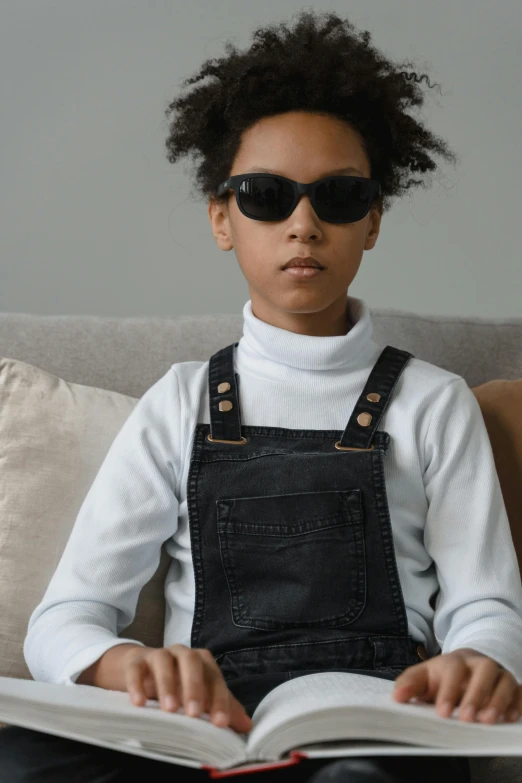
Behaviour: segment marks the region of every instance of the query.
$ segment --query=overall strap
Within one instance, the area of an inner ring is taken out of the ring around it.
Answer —
[[[239,375],[234,372],[234,349],[239,343],[235,342],[215,353],[210,359],[208,376],[209,388],[210,428],[209,440],[223,441],[237,443],[246,443],[246,439],[241,437],[241,423],[239,403]]]
[[[372,370],[351,415],[340,441],[335,444],[336,448],[350,450],[373,450],[374,446],[372,442],[378,426],[390,401],[394,389],[407,363],[414,355],[406,351],[388,345],[383,349]]]
[[[364,388],[354,408],[340,441],[335,444],[336,448],[342,450],[374,450],[372,440],[391,398],[394,389],[408,361],[414,356],[410,353],[389,345],[384,348],[371,371]],[[209,374],[210,440],[242,444],[247,442],[241,435],[241,421],[239,403],[239,375],[234,372],[233,355],[237,342],[217,351],[209,360]]]

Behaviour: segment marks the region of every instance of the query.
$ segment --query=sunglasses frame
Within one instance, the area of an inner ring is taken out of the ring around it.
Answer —
[[[301,183],[279,175],[262,172],[233,175],[218,186],[217,195],[220,196],[230,189],[234,191],[238,207],[245,216],[251,219],[267,222],[276,222],[284,220],[292,214],[302,194],[308,194],[314,209],[321,220],[332,223],[348,223],[357,222],[366,216],[370,210],[372,202],[381,195],[381,184],[378,180],[357,176],[351,176],[333,175],[319,179],[311,183]],[[327,220],[321,217],[317,211],[315,199],[315,190],[317,186],[333,179],[347,179],[353,181],[360,181],[369,187],[368,205],[364,213],[356,220],[347,221],[343,220]],[[294,195],[292,204],[289,210],[284,216],[270,220],[250,215],[244,210],[240,202],[240,187],[244,180],[257,177],[272,177],[289,183],[292,187]]]

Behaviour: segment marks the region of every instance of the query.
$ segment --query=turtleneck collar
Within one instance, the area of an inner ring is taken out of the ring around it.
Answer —
[[[347,334],[332,336],[317,336],[303,335],[274,326],[258,318],[253,314],[251,299],[246,302],[243,308],[243,334],[237,347],[238,362],[245,361],[249,365],[251,361],[272,362],[303,370],[336,370],[345,368],[356,360],[361,361],[361,351],[376,348],[371,339],[373,330],[369,308],[363,300],[347,295],[348,318],[352,325]]]

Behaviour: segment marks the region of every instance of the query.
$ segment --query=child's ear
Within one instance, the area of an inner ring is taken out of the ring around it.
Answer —
[[[368,223],[364,249],[367,250],[372,249],[375,245],[379,234],[382,215],[382,212],[378,206],[371,208],[368,217]]]
[[[213,235],[219,248],[223,250],[228,251],[233,248],[232,237],[228,207],[226,202],[216,200],[211,197],[208,207],[208,213]]]

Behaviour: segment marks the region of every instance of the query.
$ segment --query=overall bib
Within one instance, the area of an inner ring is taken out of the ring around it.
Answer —
[[[210,424],[196,424],[188,478],[187,497],[195,579],[195,606],[190,647],[210,649],[231,691],[251,716],[259,701],[275,686],[294,677],[325,670],[357,672],[393,680],[406,668],[428,658],[425,648],[411,637],[396,563],[383,467],[391,436],[377,429],[401,374],[413,354],[387,345],[377,360],[343,431],[241,425],[239,402],[239,376],[234,371],[234,350],[236,342],[212,355],[208,371]]]

